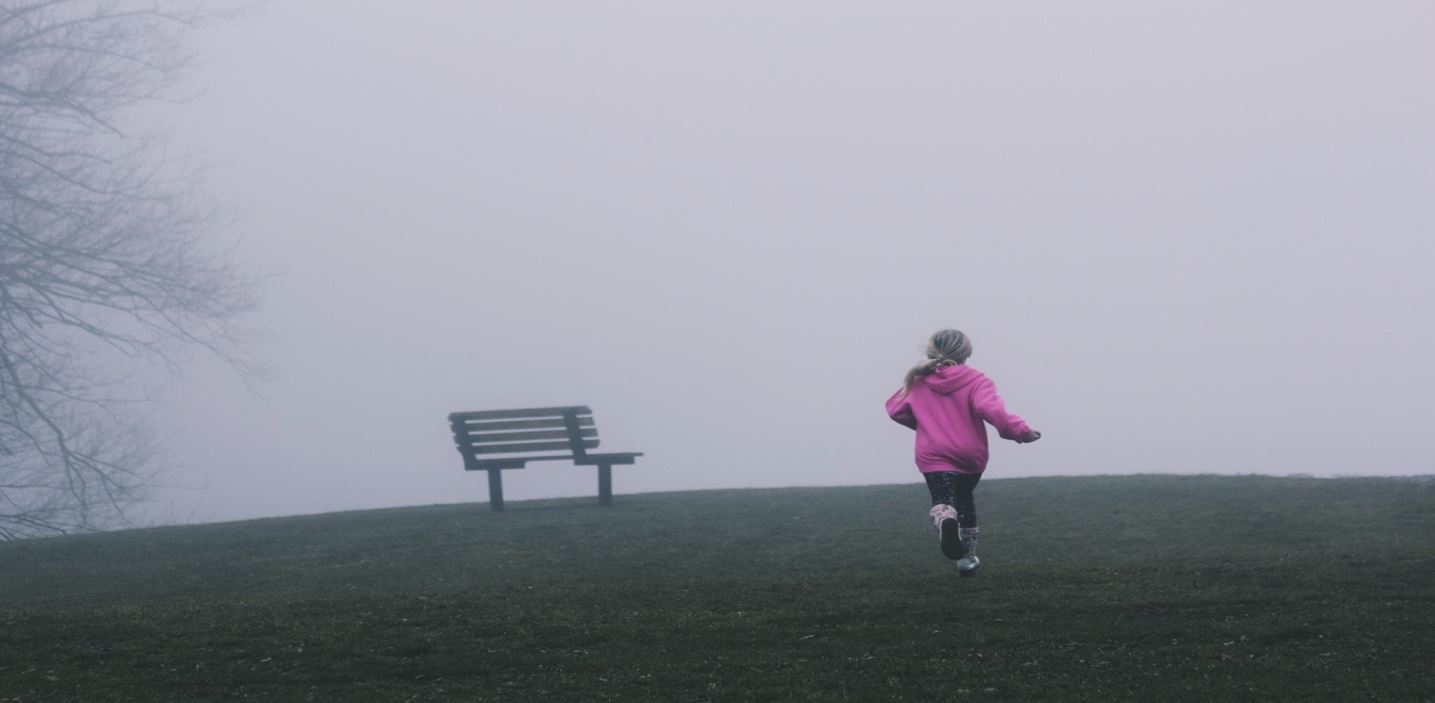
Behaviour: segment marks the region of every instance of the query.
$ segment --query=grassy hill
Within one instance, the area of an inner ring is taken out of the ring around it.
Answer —
[[[504,514],[471,504],[372,511],[145,530],[0,544],[0,701],[417,700],[1260,700],[1435,700],[1435,484],[1428,480],[1136,476],[988,480],[977,491],[983,527],[982,576],[959,580],[925,524],[927,500],[923,486],[717,491],[619,496],[613,509],[598,508],[591,499],[512,503]]]

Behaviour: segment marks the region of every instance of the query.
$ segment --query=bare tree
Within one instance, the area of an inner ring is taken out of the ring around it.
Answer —
[[[214,213],[195,186],[194,170],[167,158],[164,134],[134,127],[143,106],[172,98],[180,72],[191,61],[183,43],[198,22],[216,15],[212,0],[0,0],[0,539],[98,529],[120,523],[155,477],[153,446],[129,374],[148,362],[167,362],[178,349],[199,345],[233,361],[242,313],[251,307],[254,284],[210,243]]]

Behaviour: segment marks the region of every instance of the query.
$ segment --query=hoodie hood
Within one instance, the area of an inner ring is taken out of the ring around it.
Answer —
[[[977,370],[963,364],[940,367],[932,373],[924,377],[926,384],[932,389],[940,393],[949,395],[984,378],[983,374]]]

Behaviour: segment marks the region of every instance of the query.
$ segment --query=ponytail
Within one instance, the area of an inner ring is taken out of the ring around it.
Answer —
[[[961,331],[953,329],[945,329],[934,333],[928,341],[926,348],[927,359],[913,366],[906,374],[902,393],[909,393],[919,378],[932,374],[941,367],[963,364],[972,354],[972,345],[969,338]]]

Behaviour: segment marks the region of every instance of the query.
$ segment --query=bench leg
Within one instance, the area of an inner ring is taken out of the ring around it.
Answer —
[[[488,475],[490,506],[492,511],[499,511],[503,510],[503,490],[502,485],[501,470],[495,469],[488,469]]]
[[[607,464],[600,464],[598,468],[598,478],[599,500],[601,506],[611,506],[612,500],[611,471],[611,465]]]

